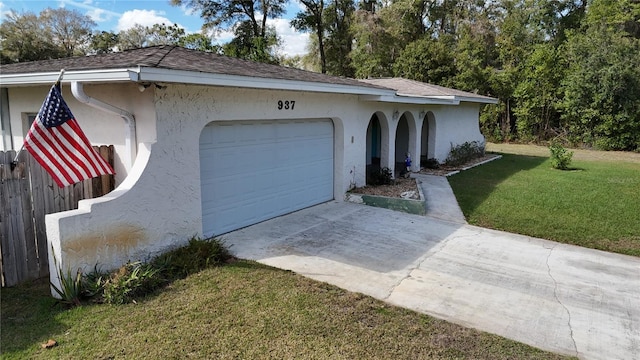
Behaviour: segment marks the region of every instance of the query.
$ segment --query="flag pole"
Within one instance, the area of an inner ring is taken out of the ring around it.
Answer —
[[[24,140],[23,143],[20,149],[16,154],[15,159],[11,162],[10,167],[12,172],[18,164],[18,158],[20,154],[23,150],[25,146]],[[55,83],[53,84],[55,85],[59,84],[62,79],[65,72],[66,71],[62,68]]]

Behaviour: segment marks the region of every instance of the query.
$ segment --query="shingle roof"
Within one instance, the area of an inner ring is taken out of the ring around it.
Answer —
[[[0,66],[0,74],[17,74],[55,72],[65,69],[65,71],[114,69],[135,67],[140,66],[167,69],[193,71],[198,72],[274,79],[302,81],[375,88],[379,89],[382,87],[372,84],[366,84],[354,79],[338,77],[303,70],[256,62],[183,48],[178,46],[156,46],[115,53],[19,63],[4,65]]]
[[[360,81],[396,90],[398,95],[431,97],[438,96],[448,96],[461,97],[482,100],[494,102],[496,99],[486,96],[484,96],[473,93],[421,82],[402,78],[378,78],[376,79],[365,79]]]

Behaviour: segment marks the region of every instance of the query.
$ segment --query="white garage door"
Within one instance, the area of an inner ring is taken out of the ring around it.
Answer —
[[[294,120],[214,122],[205,127],[200,138],[201,194],[202,198],[203,234],[209,236],[221,234],[333,199],[333,126],[331,120]]]

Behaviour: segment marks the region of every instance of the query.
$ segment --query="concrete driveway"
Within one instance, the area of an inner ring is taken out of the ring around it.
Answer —
[[[456,323],[493,333],[540,348],[585,359],[640,359],[640,258],[613,254],[468,225],[429,217],[412,215],[345,202],[330,202],[267,221],[223,236],[238,257],[293,271],[302,275]]]

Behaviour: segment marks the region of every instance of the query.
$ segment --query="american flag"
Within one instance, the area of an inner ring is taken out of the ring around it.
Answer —
[[[34,121],[25,139],[24,146],[60,187],[64,187],[84,180],[107,174],[114,174],[113,168],[92,148],[91,144],[81,129],[61,95],[59,83],[53,85]]]

